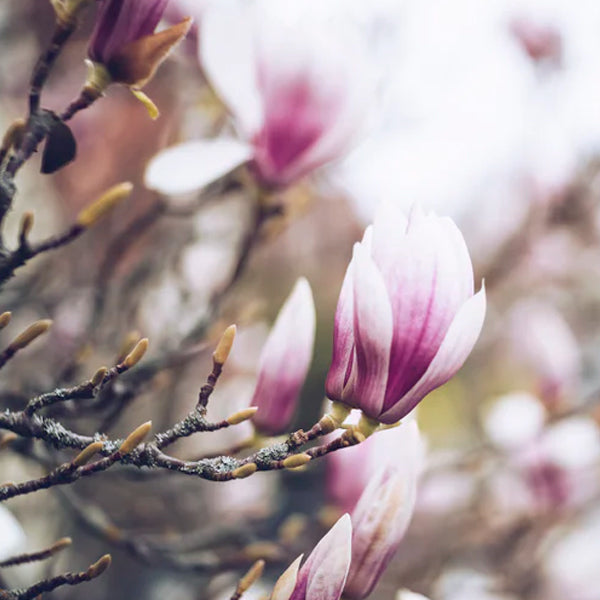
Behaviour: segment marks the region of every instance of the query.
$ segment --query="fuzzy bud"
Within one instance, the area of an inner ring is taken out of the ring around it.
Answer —
[[[231,351],[237,330],[236,325],[229,325],[223,334],[213,354],[213,360],[215,364],[222,365],[225,363]]]
[[[9,346],[9,350],[16,351],[21,350],[27,346],[38,337],[45,333],[49,329],[52,324],[52,320],[44,319],[35,322],[26,329],[13,340]]]
[[[149,342],[148,338],[142,338],[136,345],[133,349],[125,358],[123,362],[124,366],[129,369],[136,365],[144,356],[148,348]]]
[[[75,467],[80,467],[88,463],[93,457],[95,455],[102,450],[103,446],[103,442],[97,441],[91,443],[78,454],[72,462]]]
[[[238,411],[230,416],[226,420],[229,425],[236,425],[241,423],[253,417],[258,409],[255,407],[251,407]]]
[[[232,471],[231,474],[234,479],[241,479],[249,477],[257,471],[257,465],[254,463],[248,463]]]
[[[4,329],[10,322],[12,315],[11,311],[7,311],[1,314],[0,315],[0,330]]]
[[[308,463],[311,459],[310,455],[306,453],[302,453],[300,454],[292,455],[283,460],[283,466],[287,469],[295,469],[303,466]]]
[[[131,433],[127,437],[120,447],[118,452],[122,455],[126,455],[132,452],[136,447],[140,445],[147,436],[152,427],[152,422],[148,421],[138,427]]]
[[[112,559],[110,554],[105,554],[97,561],[88,568],[87,573],[92,579],[98,577],[110,567]]]
[[[94,225],[109,212],[120,202],[130,196],[133,190],[133,184],[130,182],[123,182],[112,187],[103,194],[95,201],[83,209],[77,216],[76,222],[80,227],[88,228]]]

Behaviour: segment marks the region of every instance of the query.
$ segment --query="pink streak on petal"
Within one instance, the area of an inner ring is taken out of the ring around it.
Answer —
[[[379,418],[382,423],[394,423],[410,412],[429,392],[447,382],[458,371],[465,361],[473,348],[480,334],[486,312],[486,298],[484,286],[480,291],[465,302],[452,322],[444,339],[437,353],[426,371],[417,383],[394,405]]]
[[[347,574],[350,566],[352,527],[350,515],[343,515],[317,545],[299,572],[296,589],[289,600],[339,600],[346,581]]]
[[[390,363],[390,374],[384,407],[386,411],[419,380],[436,354],[457,311],[471,293],[473,277],[470,258],[460,231],[450,219],[427,216],[413,211],[403,243],[399,244],[394,262],[388,259],[382,268],[392,303],[394,318],[394,332]]]

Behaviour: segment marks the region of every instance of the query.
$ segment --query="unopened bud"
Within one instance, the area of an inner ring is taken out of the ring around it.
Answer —
[[[332,432],[338,428],[339,424],[329,415],[325,415],[320,419],[319,424],[324,435]]]
[[[133,184],[130,182],[125,182],[116,185],[108,190],[95,201],[83,209],[77,216],[76,222],[80,227],[88,228],[92,226],[116,206],[120,202],[128,197],[133,190]]]
[[[132,452],[135,448],[141,444],[151,430],[152,422],[148,421],[137,428],[131,433],[129,435],[121,445],[118,452],[123,455],[126,455]]]
[[[57,553],[61,551],[72,544],[72,539],[69,537],[63,537],[55,542],[49,549],[50,553],[53,554]]]
[[[242,479],[250,476],[257,471],[257,465],[254,463],[248,463],[236,469],[231,472],[232,477],[236,479]]]
[[[236,325],[229,325],[223,334],[213,354],[213,360],[216,364],[223,365],[226,361],[231,351],[237,330]]]
[[[87,573],[91,578],[96,578],[109,568],[111,564],[112,559],[110,554],[106,554],[88,568]]]
[[[78,454],[72,462],[73,466],[80,467],[86,464],[92,459],[94,455],[101,451],[103,447],[103,443],[99,441],[91,443]]]
[[[251,418],[255,414],[258,409],[257,407],[250,407],[245,409],[238,411],[227,418],[226,420],[229,425],[236,425],[241,423]]]
[[[262,575],[265,565],[265,561],[261,559],[256,561],[247,572],[240,580],[238,585],[236,591],[240,596],[246,592]]]
[[[19,118],[12,122],[3,137],[0,149],[2,152],[6,152],[12,148],[18,148],[21,144],[26,125],[25,119]]]
[[[283,522],[278,531],[278,537],[281,543],[285,546],[292,544],[306,529],[308,520],[306,516],[300,513],[296,513],[291,515]]]
[[[283,466],[287,469],[293,469],[301,467],[308,463],[311,459],[310,455],[306,453],[301,453],[294,455],[290,456],[283,460]]]
[[[10,322],[12,314],[10,311],[3,312],[5,313],[0,314],[0,330],[5,328]]]
[[[250,560],[264,559],[275,560],[281,557],[282,553],[280,547],[275,543],[268,541],[259,541],[246,546],[243,550],[244,557]]]
[[[126,356],[130,353],[141,338],[140,331],[133,330],[126,333],[121,342],[118,354],[117,362],[122,362]]]
[[[129,369],[136,365],[143,357],[146,352],[148,348],[149,342],[148,338],[142,338],[136,345],[133,349],[125,358],[123,362],[124,366]]]
[[[32,324],[14,339],[9,346],[10,350],[16,351],[26,347],[34,340],[48,330],[52,324],[52,320],[45,319],[37,321]]]
[[[100,367],[94,374],[90,380],[90,384],[91,383],[93,387],[100,385],[103,381],[108,371],[109,370],[105,367]]]

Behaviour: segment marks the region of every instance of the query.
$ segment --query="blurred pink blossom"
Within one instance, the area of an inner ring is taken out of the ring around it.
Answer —
[[[537,380],[538,393],[548,405],[555,405],[576,393],[581,367],[581,355],[577,341],[572,331],[564,318],[550,303],[535,299],[526,299],[518,302],[511,309],[507,319],[510,338],[511,351],[519,361],[531,368]]]
[[[357,243],[343,283],[335,316],[333,357],[326,383],[328,397],[362,410],[366,416],[384,423],[394,423],[406,415],[430,392],[450,379],[463,364],[477,340],[484,320],[486,301],[484,288],[474,295],[472,265],[463,237],[452,220],[425,213],[416,206],[408,219],[390,203],[380,212],[373,227],[368,228],[361,243]]]

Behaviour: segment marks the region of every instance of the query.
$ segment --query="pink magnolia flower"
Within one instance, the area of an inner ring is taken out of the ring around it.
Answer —
[[[352,560],[344,591],[344,597],[350,600],[362,600],[370,594],[396,551],[409,525],[415,505],[418,478],[422,469],[423,449],[416,420],[400,426],[405,427],[406,457],[393,465],[384,465],[373,475],[352,514]]]
[[[277,435],[285,432],[294,414],[298,398],[312,359],[316,320],[314,304],[309,283],[305,278],[300,278],[282,308],[262,350],[259,362],[258,378],[251,404],[259,408],[253,419],[254,425],[259,432],[266,435]]]
[[[581,353],[578,342],[572,330],[562,314],[549,303],[533,298],[519,300],[511,309],[506,318],[508,339],[511,354],[515,357],[521,367],[529,368],[535,376],[538,392],[546,405],[553,408],[575,396],[579,384],[581,368]]]
[[[350,518],[347,514],[342,516],[326,535],[321,540],[314,549],[302,567],[299,569],[302,556],[296,559],[277,581],[272,594],[270,600],[339,600],[342,593],[350,565],[352,526]]]
[[[463,364],[478,338],[484,319],[486,304],[484,287],[474,295],[472,264],[462,235],[452,220],[425,213],[415,207],[408,219],[396,208],[390,205],[380,213],[373,226],[368,228],[362,243],[357,243],[342,286],[335,317],[333,358],[326,382],[327,395],[332,399],[362,410],[366,416],[383,423],[394,423],[406,415],[431,391],[449,380]]]

